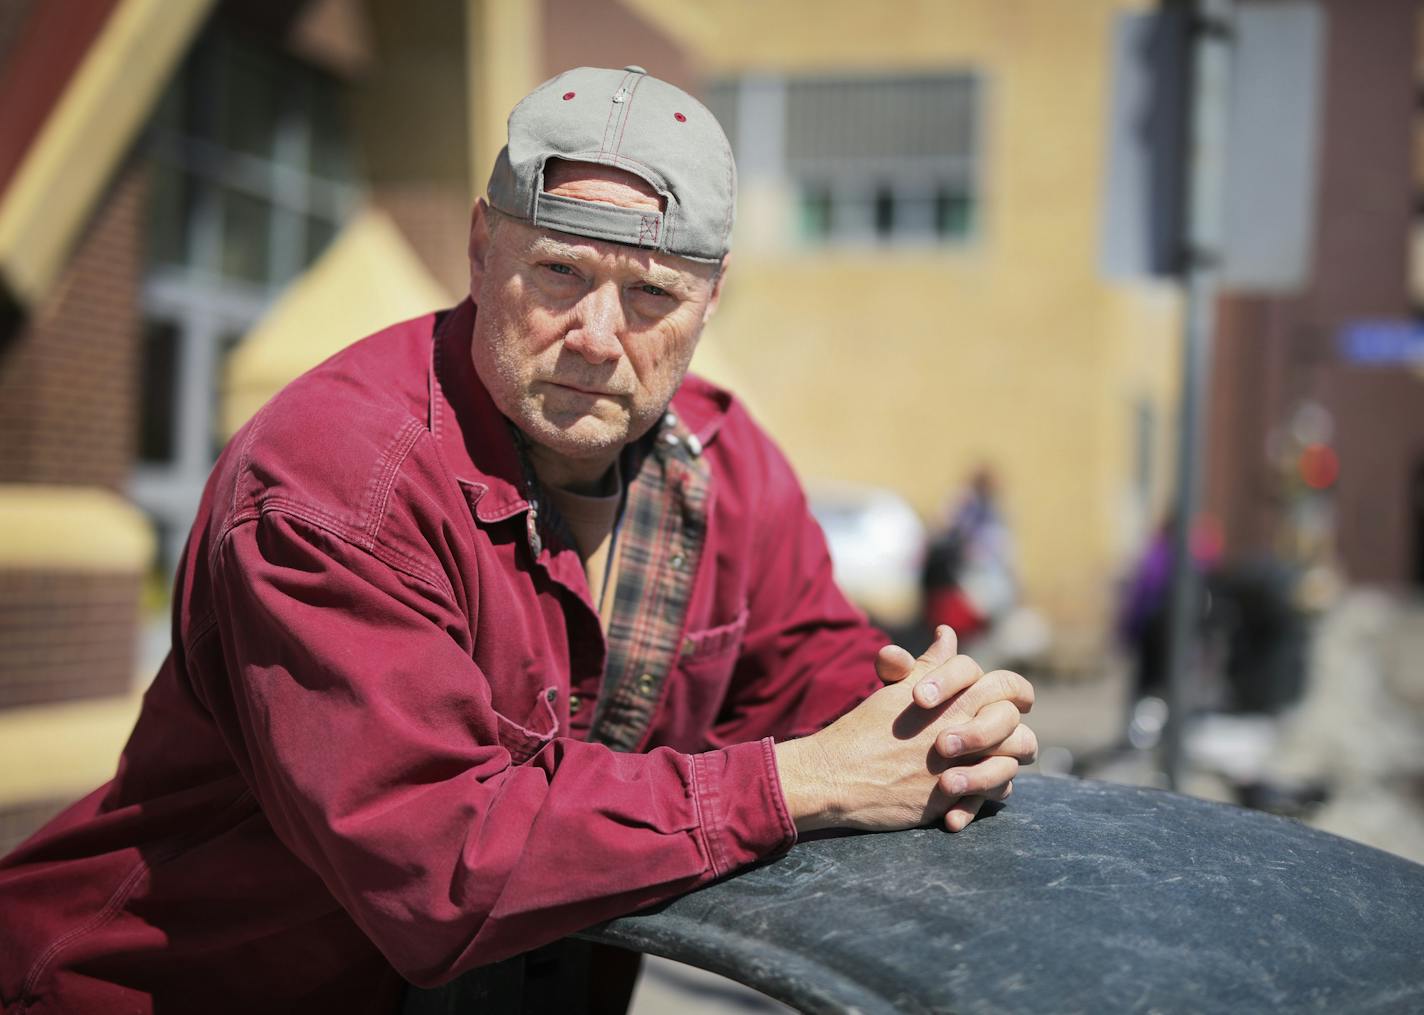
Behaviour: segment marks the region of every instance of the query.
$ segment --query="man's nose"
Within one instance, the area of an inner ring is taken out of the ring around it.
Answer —
[[[592,288],[575,307],[576,323],[566,336],[564,346],[581,355],[588,362],[596,364],[618,359],[622,354],[622,346],[619,337],[623,327],[623,311],[619,286],[609,283]]]

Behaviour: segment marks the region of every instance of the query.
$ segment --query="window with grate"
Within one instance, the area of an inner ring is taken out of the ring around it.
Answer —
[[[139,371],[140,390],[138,460],[130,491],[172,541],[181,540],[222,440],[217,411],[227,357],[282,290],[320,255],[360,197],[345,108],[350,92],[341,81],[283,51],[280,40],[246,32],[218,17],[196,43],[162,99],[148,130],[153,176],[144,305],[148,324]],[[177,542],[162,549],[169,566],[176,557]]]
[[[336,230],[353,203],[353,170],[347,138],[344,89],[336,79],[281,52],[269,43],[231,32],[213,31],[201,40],[162,102],[152,130],[156,177],[151,251],[155,266],[185,269],[255,287],[278,288],[306,267]]]
[[[973,72],[869,76],[759,77],[715,82],[709,90],[709,104],[727,129],[741,162],[750,155],[749,173],[777,173],[790,182],[797,204],[794,220],[799,238],[812,244],[847,242],[960,242],[974,234],[978,208],[977,174],[980,158],[981,81]]]

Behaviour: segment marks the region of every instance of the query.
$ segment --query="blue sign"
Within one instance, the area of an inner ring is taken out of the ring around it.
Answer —
[[[1410,364],[1424,364],[1424,324],[1411,321],[1382,320],[1355,322],[1345,325],[1337,337],[1339,355],[1348,362],[1371,365]]]

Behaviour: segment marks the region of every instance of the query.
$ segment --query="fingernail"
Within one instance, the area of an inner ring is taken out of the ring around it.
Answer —
[[[943,745],[943,753],[949,756],[956,756],[963,752],[965,744],[962,738],[955,735],[949,735],[944,738]]]
[[[967,787],[967,781],[965,777],[961,775],[952,776],[949,782],[949,791],[950,795],[957,796],[963,795]]]
[[[924,683],[919,686],[921,700],[924,705],[934,705],[940,700],[940,690],[937,685],[930,683]]]

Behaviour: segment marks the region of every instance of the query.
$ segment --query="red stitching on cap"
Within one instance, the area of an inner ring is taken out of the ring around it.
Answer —
[[[639,87],[646,76],[639,74],[627,96],[622,123],[619,129],[618,137],[612,152],[616,156],[621,150],[621,146],[628,122],[631,117],[631,109]]]
[[[600,144],[596,161],[602,162],[603,156],[608,147],[609,131],[614,122],[614,113],[620,109],[620,103],[609,101],[609,113],[605,123],[605,129]],[[623,89],[625,83],[631,75],[626,73],[618,87],[619,92]]]
[[[574,91],[569,91],[564,93],[562,97],[564,101],[570,100],[574,98],[576,94]]]

